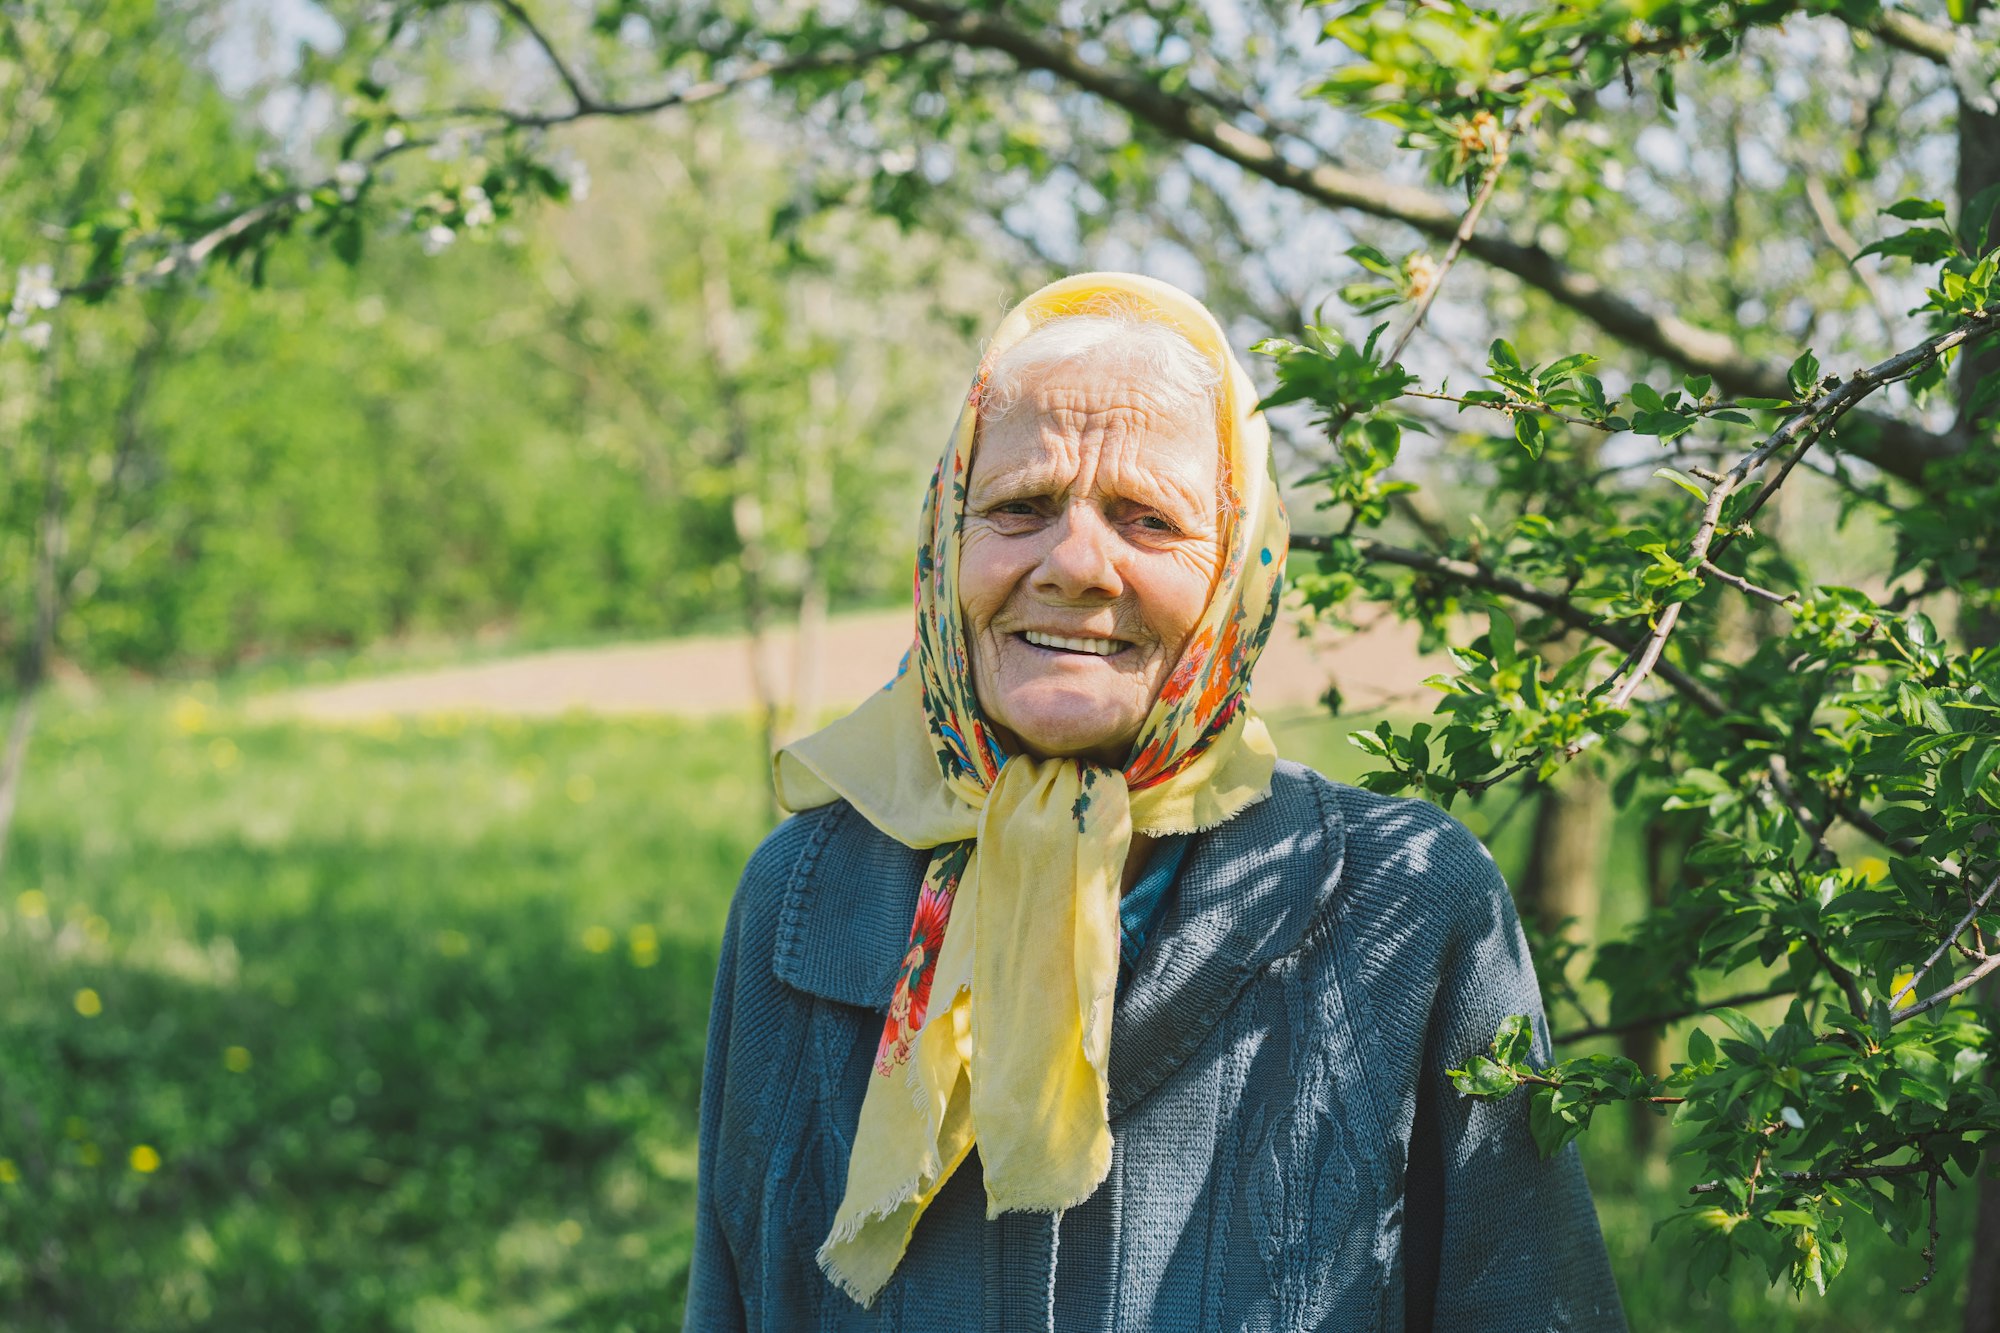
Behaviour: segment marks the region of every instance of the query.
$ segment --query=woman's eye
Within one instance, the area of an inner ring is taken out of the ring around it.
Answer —
[[[1170,521],[1156,514],[1148,514],[1140,517],[1137,521],[1140,526],[1151,532],[1166,533],[1170,534],[1178,531],[1175,525]]]

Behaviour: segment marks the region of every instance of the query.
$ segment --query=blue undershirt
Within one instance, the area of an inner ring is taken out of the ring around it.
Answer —
[[[1177,876],[1192,838],[1191,833],[1160,836],[1154,843],[1145,869],[1137,883],[1122,897],[1119,908],[1121,962],[1118,982],[1120,991],[1136,969],[1138,958],[1157,920],[1167,892]]]

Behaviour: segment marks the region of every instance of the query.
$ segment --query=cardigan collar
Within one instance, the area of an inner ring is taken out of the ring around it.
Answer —
[[[1180,1067],[1211,1031],[1254,973],[1300,945],[1311,922],[1337,887],[1345,847],[1339,815],[1322,780],[1291,763],[1279,763],[1270,795],[1215,829],[1197,835],[1113,1016],[1109,1074],[1111,1115],[1118,1116]],[[929,850],[905,848],[871,826],[843,801],[804,817],[820,820],[791,874],[775,929],[774,971],[784,983],[826,1000],[885,1014],[903,956]]]

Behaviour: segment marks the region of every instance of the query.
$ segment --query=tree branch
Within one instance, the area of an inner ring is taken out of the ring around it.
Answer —
[[[1890,997],[1889,1004],[1893,1010],[1905,995],[1911,993],[1926,974],[1949,949],[1951,945],[1979,916],[2000,885],[2000,874],[1996,874],[1965,914],[1952,928],[1934,951]]]
[[[1940,990],[1919,1003],[1895,1012],[1892,1018],[1892,1023],[1899,1024],[1948,1003],[1951,999],[1977,985],[1980,980],[2000,967],[2000,951],[1992,954],[1977,967],[1954,983]]]
[[[564,60],[544,31],[525,10],[518,0],[493,0],[494,4],[522,27],[550,64],[573,99],[577,114],[586,113],[597,106],[597,102],[580,79]]]
[[[1272,140],[1243,128],[1196,100],[1167,93],[1153,81],[1085,61],[1073,39],[1046,37],[1015,26],[993,13],[961,10],[934,0],[880,0],[926,24],[937,36],[969,47],[1001,52],[1023,68],[1046,71],[1119,107],[1172,138],[1201,147],[1281,187],[1330,208],[1347,209],[1403,223],[1428,236],[1447,241],[1460,225],[1461,209],[1420,189],[1322,162],[1307,167],[1289,160]],[[1738,396],[1789,398],[1792,394],[1784,370],[1752,362],[1731,338],[1667,314],[1655,314],[1622,297],[1594,277],[1567,268],[1547,250],[1493,235],[1475,235],[1465,242],[1464,250],[1538,289],[1636,349],[1711,378],[1726,392]],[[1871,418],[1878,438],[1847,442],[1849,451],[1906,480],[1919,481],[1928,462],[1961,452],[1964,441],[1889,418]]]
[[[1535,586],[1475,562],[1401,547],[1367,538],[1355,538],[1351,542],[1361,556],[1372,563],[1390,564],[1443,577],[1451,581],[1497,593],[1543,611],[1562,623],[1628,653],[1640,643],[1638,638],[1581,610],[1562,595]],[[1657,673],[1709,715],[1720,719],[1731,711],[1720,695],[1678,667],[1662,663]],[[1290,541],[1291,549],[1323,553],[1332,550],[1335,538],[1294,532]]]
[[[1795,993],[1795,986],[1782,984],[1761,990],[1744,993],[1619,1023],[1593,1024],[1553,1035],[1552,1042],[1562,1044],[1596,1037],[1617,1035],[1648,1028],[1661,1027],[1667,1024],[1714,1011]]]
[[[1918,55],[1941,65],[1949,66],[1955,45],[1954,35],[1948,30],[1937,27],[1903,11],[1883,9],[1866,25],[1866,29],[1881,38],[1887,45],[1911,54]]]
[[[931,34],[904,42],[884,44],[840,53],[807,55],[785,60],[752,61],[728,76],[702,80],[674,92],[633,102],[586,101],[566,111],[538,113],[487,105],[465,105],[409,116],[409,120],[428,122],[456,119],[487,119],[511,129],[542,129],[590,118],[618,118],[639,117],[715,99],[748,84],[795,74],[836,70],[909,54],[944,42],[942,35]]]
[[[1709,474],[1712,483],[1697,528],[1681,561],[1698,567],[1720,555],[1782,484],[1798,460],[1863,399],[1891,383],[1915,374],[1938,358],[2000,320],[2000,305],[1973,312],[1952,328],[1856,373],[1807,399],[1766,441],[1746,454],[1724,475]],[[1685,604],[1685,599],[1664,607],[1635,661],[1608,699],[1613,708],[1624,708],[1645,678],[1652,673]],[[1716,540],[1723,504],[1766,462],[1788,446],[1792,450],[1779,470],[1764,482],[1741,512],[1732,517],[1732,531]]]
[[[1639,638],[1588,614],[1560,594],[1540,588],[1475,562],[1397,546],[1367,538],[1349,539],[1359,556],[1372,563],[1391,564],[1494,593],[1540,609],[1562,623],[1629,654],[1639,646]],[[1656,662],[1655,673],[1712,719],[1722,720],[1731,714],[1730,706],[1715,690],[1671,662]],[[1828,806],[1839,818],[1884,847],[1910,856],[1918,853],[1916,842],[1890,834],[1873,816],[1832,792],[1827,793]],[[1809,831],[1823,840],[1823,827],[1804,804],[1790,781],[1782,755],[1774,751],[1766,757],[1773,787]],[[1321,535],[1292,533],[1289,548],[1323,554],[1334,549],[1337,539]]]
[[[1778,1177],[1788,1184],[1806,1185],[1840,1181],[1896,1177],[1937,1170],[1928,1161],[1877,1166],[1865,1166],[1827,1172],[1779,1172]],[[1702,1194],[1720,1191],[1725,1187],[1721,1181],[1711,1181],[1691,1186],[1688,1192],[1692,1194]]]
[[[1797,591],[1781,594],[1753,583],[1742,577],[1722,569],[1709,560],[1703,560],[1699,567],[1702,573],[1750,595],[1781,605],[1797,600]]]

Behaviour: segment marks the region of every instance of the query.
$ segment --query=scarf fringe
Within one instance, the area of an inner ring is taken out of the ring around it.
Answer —
[[[843,1222],[837,1220],[834,1226],[815,1254],[816,1261],[824,1271],[831,1262],[830,1251],[836,1246],[854,1240],[868,1224],[885,1220],[919,1193],[927,1176],[935,1173],[920,1170],[900,1185],[894,1193],[884,1197],[884,1201],[873,1205]]]
[[[853,1241],[867,1225],[885,1221],[920,1190],[924,1176],[920,1173],[901,1187],[898,1193],[884,1203],[835,1226],[815,1253],[815,1264],[829,1281],[863,1308],[870,1308],[887,1284],[888,1278],[871,1290],[862,1286],[842,1271],[832,1253],[835,1247]]]
[[[1052,1203],[1021,1202],[1007,1203],[997,1203],[989,1189],[986,1216],[988,1221],[995,1220],[1004,1213],[1024,1213],[1042,1215],[1059,1215],[1080,1206],[1095,1194],[1109,1174],[1108,1168],[1087,1188],[1077,1195]]]

